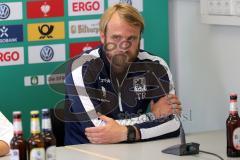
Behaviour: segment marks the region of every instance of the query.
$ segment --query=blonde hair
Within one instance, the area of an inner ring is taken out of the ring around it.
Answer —
[[[114,13],[118,13],[121,18],[125,20],[125,21],[131,25],[140,27],[140,33],[142,33],[144,29],[144,20],[140,13],[139,13],[137,9],[136,9],[130,5],[126,3],[119,3],[107,9],[102,16],[100,20],[99,26],[100,28],[100,32],[104,33],[105,34],[107,30],[107,27],[108,23],[111,19]]]

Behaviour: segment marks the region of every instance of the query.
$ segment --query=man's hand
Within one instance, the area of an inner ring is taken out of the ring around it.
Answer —
[[[9,153],[9,147],[7,143],[3,141],[0,140],[0,157],[5,155]]]
[[[181,107],[181,103],[176,95],[170,94],[160,98],[155,104],[152,99],[151,104],[151,112],[156,116],[154,117],[158,118],[166,116],[173,114],[177,114],[180,115],[181,113],[182,108]]]
[[[107,124],[104,126],[85,128],[85,133],[90,142],[93,143],[99,144],[116,143],[121,142],[127,140],[127,127],[124,126],[119,124],[114,120],[113,119],[103,115],[102,114],[99,118],[105,122]]]

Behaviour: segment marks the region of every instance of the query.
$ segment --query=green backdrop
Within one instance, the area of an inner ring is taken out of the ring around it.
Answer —
[[[68,17],[68,9],[67,0],[64,0],[65,5],[64,10],[64,17],[52,18],[27,19],[26,12],[26,4],[27,0],[1,0],[1,2],[23,2],[23,20],[5,21],[0,21],[0,25],[24,24],[24,41],[19,43],[0,44],[0,48],[7,48],[24,46],[24,65],[8,66],[0,66],[0,78],[1,82],[0,87],[1,94],[0,103],[0,111],[12,121],[12,111],[18,110],[22,111],[23,117],[23,124],[25,137],[29,137],[30,119],[30,110],[39,110],[46,107],[51,109],[59,100],[63,99],[63,95],[60,95],[50,89],[48,85],[24,87],[24,76],[47,75],[53,72],[53,70],[63,63],[61,62],[38,64],[28,64],[28,46],[65,43],[66,45],[66,56],[69,60],[69,44],[71,43],[78,42],[95,41],[100,39],[98,37],[92,38],[85,38],[69,39],[68,32],[68,21],[73,20],[86,19],[90,18],[91,19],[100,18],[100,15],[78,16]],[[143,0],[143,11],[142,13],[145,19],[145,30],[143,35],[144,41],[144,49],[152,53],[160,56],[168,62],[169,58],[168,29],[168,0]],[[27,37],[27,24],[32,23],[53,22],[56,21],[65,21],[65,39],[63,40],[28,42]],[[105,8],[108,8],[108,2],[105,0]]]

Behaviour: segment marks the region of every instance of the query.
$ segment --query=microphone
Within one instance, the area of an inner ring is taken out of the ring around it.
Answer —
[[[185,134],[182,124],[181,120],[180,119],[178,114],[176,112],[176,117],[180,123],[180,134],[181,144],[176,145],[172,146],[169,147],[161,151],[163,152],[163,153],[175,155],[181,156],[184,155],[190,155],[199,154],[199,148],[200,144],[192,142],[190,143],[186,143]],[[159,82],[159,85],[162,89],[165,95],[167,95],[167,93],[164,88],[161,82]],[[170,88],[174,88],[173,84],[170,83]],[[157,78],[157,77],[154,72],[152,72],[155,77]],[[173,106],[172,107],[175,111],[175,107]]]
[[[181,156],[186,155],[190,155],[199,154],[199,148],[200,144],[192,142],[190,143],[186,143],[185,134],[182,124],[182,123],[178,115],[176,113],[176,116],[180,123],[180,134],[181,144],[176,144],[178,145],[171,146],[161,151],[163,152],[163,153],[176,155]]]

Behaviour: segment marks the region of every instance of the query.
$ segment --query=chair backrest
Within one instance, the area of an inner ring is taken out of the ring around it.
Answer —
[[[54,135],[55,135],[56,140],[56,144],[57,148],[59,146],[64,146],[64,142],[65,130],[63,118],[64,116],[64,109],[60,108],[53,108],[55,109],[50,109],[50,113],[52,125],[52,130]]]

